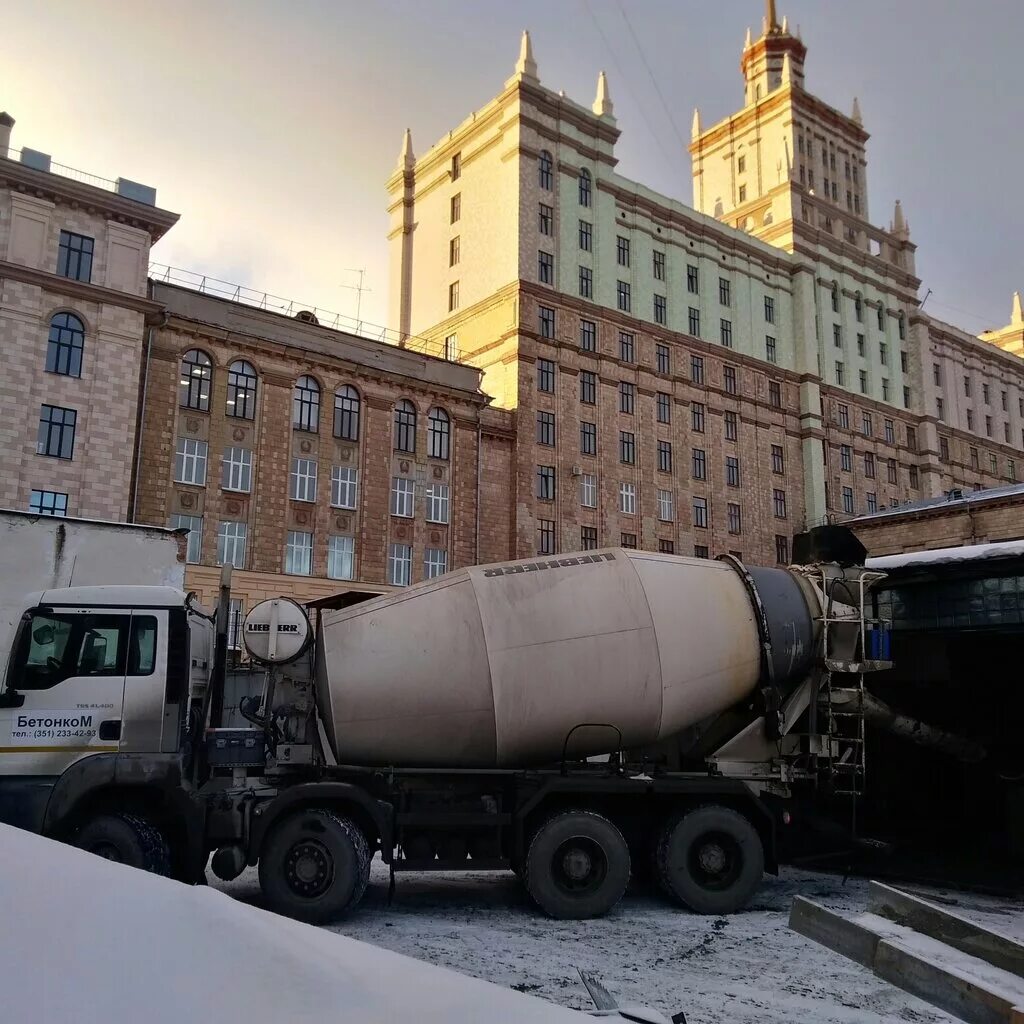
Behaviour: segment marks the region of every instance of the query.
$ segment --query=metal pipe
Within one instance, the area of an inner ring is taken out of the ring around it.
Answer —
[[[143,433],[148,392],[148,385],[154,329],[158,325],[151,324],[147,333],[147,343],[141,400],[136,426],[135,461],[132,484],[132,493],[130,505],[129,522],[136,522],[137,518],[143,439]],[[166,308],[162,314],[162,320],[158,326],[165,326],[170,318]],[[147,285],[148,297],[152,298],[152,285],[150,281]]]

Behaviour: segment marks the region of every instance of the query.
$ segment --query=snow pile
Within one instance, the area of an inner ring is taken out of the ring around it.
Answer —
[[[919,551],[896,555],[872,557],[868,558],[865,563],[867,568],[888,571],[910,567],[958,563],[1024,556],[1024,541],[1018,540]]]
[[[244,1021],[248,1024],[349,1024],[457,1022],[562,1022],[580,1024],[580,1015],[526,995],[249,907],[212,888],[187,886],[113,863],[22,831],[0,825],[0,915],[6,938],[0,960],[0,1015],[5,1024],[145,1022],[149,1024],[179,1024],[183,1021]]]

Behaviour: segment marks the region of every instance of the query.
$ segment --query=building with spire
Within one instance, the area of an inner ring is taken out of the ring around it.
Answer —
[[[1017,301],[1010,326],[979,338],[923,313],[909,222],[899,201],[884,227],[872,222],[868,195],[867,130],[855,97],[838,109],[808,90],[806,44],[768,0],[759,35],[748,31],[741,55],[742,107],[709,126],[695,110],[692,132],[693,205],[663,195],[618,173],[615,149],[619,134],[608,77],[601,72],[589,107],[543,86],[529,34],[524,32],[513,74],[496,97],[416,158],[408,136],[388,185],[392,263],[392,322],[482,369],[484,390],[514,417],[516,441],[508,472],[511,549],[520,556],[616,544],[701,556],[736,550],[751,561],[787,560],[792,534],[826,519],[842,519],[961,488],[991,487],[1015,480],[1024,445],[1024,324]]]

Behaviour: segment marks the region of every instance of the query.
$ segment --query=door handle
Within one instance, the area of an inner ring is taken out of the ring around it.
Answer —
[[[121,720],[107,720],[100,723],[98,734],[99,739],[104,740],[119,740],[121,736]]]

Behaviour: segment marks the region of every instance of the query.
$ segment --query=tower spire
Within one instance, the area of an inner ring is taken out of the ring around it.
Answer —
[[[613,106],[605,72],[601,70],[598,78],[596,94],[592,109],[597,116],[613,117]]]
[[[770,34],[776,32],[779,27],[775,0],[766,0],[765,34]]]
[[[412,147],[411,130],[407,128],[404,133],[402,145],[397,164],[397,170],[409,170],[413,168],[415,164],[415,158]]]
[[[1019,291],[1015,291],[1013,297],[1011,320],[1011,325],[1018,327],[1024,325],[1024,310],[1022,310],[1021,296]]]
[[[699,108],[695,108],[693,118],[691,135],[692,139],[696,139],[700,136],[702,129]]]
[[[856,124],[861,125],[863,124],[862,116],[858,98],[854,96],[852,108],[851,118]]]
[[[537,80],[538,75],[537,65],[533,54],[531,38],[528,30],[523,30],[519,55],[515,68],[515,75]]]

